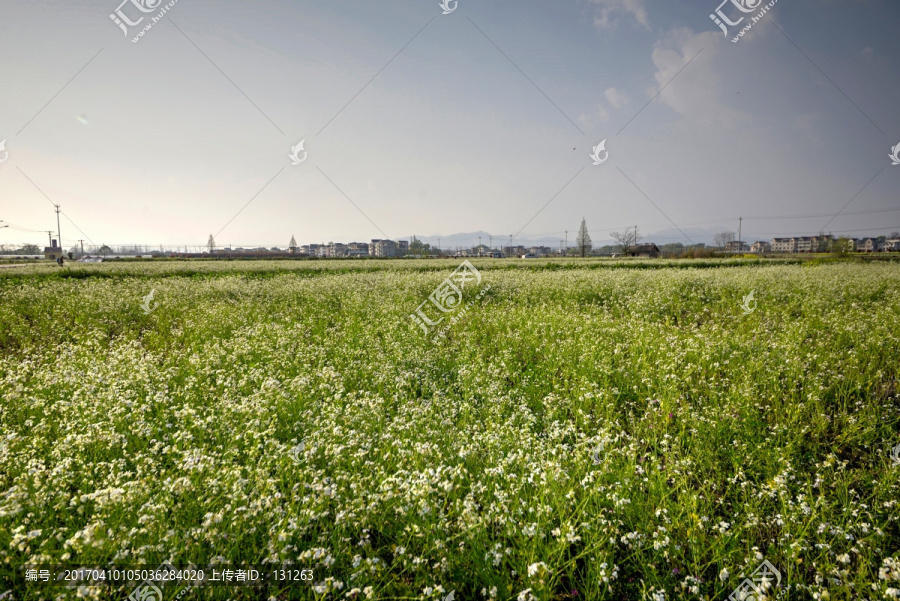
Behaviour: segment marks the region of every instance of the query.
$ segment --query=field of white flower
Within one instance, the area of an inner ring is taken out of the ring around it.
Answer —
[[[146,263],[9,268],[0,272],[0,599],[126,598],[134,586],[55,587],[25,580],[25,565],[158,567],[159,563],[310,568],[315,580],[254,589],[222,586],[191,589],[182,599],[383,599],[476,600],[725,599],[749,577],[765,559],[779,572],[765,599],[887,599],[900,596],[900,461],[891,460],[900,435],[900,264],[686,262],[477,262],[483,281],[464,290],[467,304],[488,289],[437,342],[409,317],[459,263],[457,261]],[[178,596],[175,587],[163,587],[166,601]]]

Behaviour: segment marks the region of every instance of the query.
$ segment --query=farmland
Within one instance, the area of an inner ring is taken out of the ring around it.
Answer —
[[[130,587],[52,588],[23,580],[23,565],[218,565],[292,566],[313,571],[313,583],[281,583],[265,592],[227,586],[190,591],[184,598],[368,599],[503,599],[725,599],[765,560],[779,571],[769,599],[883,599],[900,595],[900,470],[890,453],[900,441],[900,268],[898,262],[618,261],[478,261],[481,280],[464,288],[467,311],[438,338],[428,335],[409,317],[460,263],[430,261],[205,262],[126,262],[64,267],[40,265],[0,270],[0,594],[11,589],[15,599],[126,598]]]

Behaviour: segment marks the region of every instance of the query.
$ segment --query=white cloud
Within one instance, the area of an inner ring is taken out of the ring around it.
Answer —
[[[595,16],[594,21],[594,25],[600,27],[612,27],[616,22],[610,17],[617,13],[624,13],[632,15],[637,22],[645,27],[649,27],[648,17],[646,9],[644,6],[644,0],[590,0],[592,4],[598,5],[598,11]]]
[[[625,92],[620,91],[613,87],[610,87],[604,93],[606,99],[613,108],[618,109],[630,102],[630,99]]]
[[[733,127],[746,117],[740,112],[731,108],[722,96],[720,71],[721,65],[715,67],[716,50],[722,43],[718,33],[710,31],[697,34],[685,27],[673,30],[655,44],[651,58],[657,70],[654,75],[657,85],[656,89],[647,91],[651,95],[664,88],[657,99],[694,124],[705,124],[714,128],[723,127]],[[685,67],[689,60],[691,65]]]
[[[597,112],[592,115],[584,114],[580,115],[578,119],[579,123],[585,128],[588,129],[592,128],[600,123],[605,123],[609,121],[610,116],[607,110],[603,106],[602,104],[597,104]]]

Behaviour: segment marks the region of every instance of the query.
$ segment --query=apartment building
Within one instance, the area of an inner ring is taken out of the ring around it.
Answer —
[[[773,238],[771,242],[771,250],[774,252],[778,252],[797,253],[797,238]]]

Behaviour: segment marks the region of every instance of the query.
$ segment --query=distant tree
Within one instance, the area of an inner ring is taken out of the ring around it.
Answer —
[[[107,256],[113,252],[111,248],[107,245],[103,244],[99,250],[99,254],[103,254],[101,255]]]
[[[853,242],[848,238],[843,237],[837,239],[833,241],[832,248],[833,254],[841,256],[853,251]]]
[[[211,255],[214,252],[216,245],[214,238],[212,234],[210,234],[207,244],[207,248],[208,248]]]
[[[677,256],[682,254],[685,250],[684,244],[678,242],[672,243],[665,244],[659,247],[662,254],[670,256]]]
[[[39,246],[34,244],[24,244],[19,251],[22,254],[40,254],[41,250]]]
[[[721,232],[714,236],[714,245],[720,248],[724,248],[728,242],[731,242],[735,240],[735,232]]]
[[[410,255],[419,255],[424,253],[425,245],[419,240],[414,236],[413,236],[412,240],[409,245],[408,251]]]
[[[617,241],[620,247],[622,252],[626,252],[630,247],[635,246],[642,238],[639,233],[637,226],[635,228],[626,230],[622,233],[618,232],[611,232],[610,235],[613,239]]]
[[[896,239],[900,238],[900,232],[896,232],[895,230],[895,232],[891,232],[889,236],[887,237],[890,239]]]
[[[592,246],[591,241],[586,224],[585,218],[583,217],[576,240],[576,247],[581,256],[584,257],[591,251]]]

